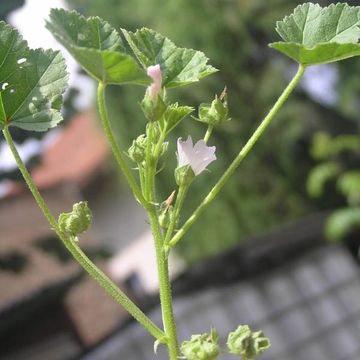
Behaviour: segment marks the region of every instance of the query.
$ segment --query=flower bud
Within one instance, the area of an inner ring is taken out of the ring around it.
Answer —
[[[263,331],[252,332],[248,325],[240,325],[235,331],[230,333],[227,341],[227,345],[231,353],[236,355],[240,355],[244,358],[251,360],[264,352],[271,345],[269,339],[265,337]]]
[[[227,121],[232,120],[228,116],[228,108],[226,87],[223,92],[218,98],[217,94],[211,104],[206,103],[200,104],[198,113],[200,118],[195,118],[195,120],[205,123],[209,125],[215,126]]]
[[[146,117],[151,121],[157,121],[161,118],[165,111],[167,107],[163,100],[161,96],[162,92],[162,75],[160,65],[156,64],[147,68],[147,74],[152,80],[152,84],[148,87],[143,100],[141,103],[141,107]]]
[[[138,136],[136,140],[135,139],[130,147],[129,146],[128,153],[129,157],[135,162],[138,163],[142,163],[145,159],[146,155],[146,151],[147,139],[143,133],[142,135]]]
[[[161,69],[159,64],[155,64],[157,65],[149,66],[147,69],[147,75],[152,79],[152,83],[148,88],[147,92],[148,91],[149,95],[153,100],[155,103],[157,100],[157,98],[161,91],[162,87],[162,76]]]
[[[191,183],[195,177],[195,174],[191,167],[188,165],[184,165],[186,166],[178,167],[176,168],[174,173],[175,175],[175,180],[178,186],[182,186],[191,184]]]
[[[218,344],[218,337],[216,331],[212,330],[210,335],[205,333],[201,335],[192,335],[191,340],[183,342],[181,346],[182,355],[183,354],[187,360],[212,360],[216,359],[219,354],[221,350]]]
[[[159,222],[160,226],[164,229],[167,229],[169,226],[173,211],[173,206],[169,206],[169,207],[161,211],[160,215],[159,216]]]
[[[68,213],[64,213],[60,214],[58,221],[59,226],[61,231],[71,236],[75,237],[80,234],[86,231],[90,227],[92,220],[92,212],[88,206],[87,202],[82,201],[73,205],[73,210]]]
[[[158,95],[157,96],[156,100],[155,102],[152,96],[150,96],[149,91],[147,91],[140,105],[141,105],[141,110],[142,108],[144,114],[149,121],[156,121],[160,120],[164,113],[167,107],[162,98]]]

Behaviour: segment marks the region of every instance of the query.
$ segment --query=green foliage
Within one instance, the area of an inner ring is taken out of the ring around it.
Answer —
[[[252,332],[248,325],[240,325],[236,330],[230,333],[228,337],[227,344],[231,354],[241,355],[243,359],[251,360],[262,354],[263,352],[271,346],[269,339],[265,337],[263,331]]]
[[[59,111],[62,101],[62,94],[66,88],[68,76],[66,70],[66,65],[64,60],[60,53],[56,51],[39,49],[35,50],[29,49],[26,42],[17,31],[4,22],[0,22],[0,81],[1,85],[0,98],[0,129],[9,124],[19,127],[26,130],[43,131],[55,126],[63,119]]]
[[[81,15],[74,11],[67,11],[63,9],[52,9],[50,15],[50,20],[46,25],[53,35],[74,57],[87,72],[98,81],[110,84],[125,84],[125,83],[146,85],[150,83],[148,78],[144,71],[143,72],[132,57],[126,53],[119,34],[108,23],[97,17],[86,19]]]
[[[346,236],[354,230],[360,228],[360,207],[349,207],[334,211],[328,218],[325,227],[325,234],[327,238],[331,241],[336,242],[343,240]]]
[[[310,151],[313,158],[317,160],[324,160],[340,154],[346,151],[356,151],[360,152],[360,136],[351,134],[340,135],[332,139],[329,134],[324,132],[318,132],[314,134],[314,135]]]
[[[122,29],[124,35],[135,55],[145,69],[151,65],[160,64],[163,80],[163,86],[167,88],[180,86],[192,83],[217,71],[214,67],[207,65],[208,59],[202,52],[191,49],[177,47],[172,41],[151,29],[143,28],[134,33],[126,30]]]
[[[340,135],[333,138],[327,134],[322,132],[314,135],[312,147],[311,151],[314,158],[323,162],[317,165],[310,171],[307,184],[310,195],[316,197],[323,195],[326,182],[331,179],[335,179],[336,188],[346,199],[348,207],[337,210],[327,218],[325,229],[325,234],[328,239],[332,241],[338,241],[343,239],[354,230],[360,228],[360,171],[356,166],[356,161],[354,162],[355,168],[349,167],[342,156],[345,153],[355,155],[360,154],[360,137],[356,135]]]
[[[163,117],[163,121],[160,125],[165,133],[168,134],[186,117],[195,110],[194,109],[194,108],[187,106],[179,106],[177,102],[173,104],[169,105],[166,110]]]
[[[360,55],[360,45],[358,44],[360,36],[360,7],[352,7],[345,3],[333,4],[322,9],[318,4],[306,3],[297,7],[292,15],[285,17],[283,21],[277,22],[276,30],[285,42],[272,43],[270,46],[282,52],[299,63],[305,65],[312,65],[332,62],[341,60]]]
[[[336,177],[341,171],[340,165],[336,162],[328,161],[330,162],[325,162],[318,165],[313,168],[310,172],[308,176],[307,183],[307,189],[309,193],[312,197],[318,197],[322,195],[325,186],[328,181]]]
[[[339,178],[337,182],[337,187],[340,192],[347,198],[347,203],[355,205],[360,204],[360,170],[358,169],[356,170],[348,171],[341,176]]]

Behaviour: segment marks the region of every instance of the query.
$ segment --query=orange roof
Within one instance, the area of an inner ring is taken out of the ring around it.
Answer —
[[[63,132],[51,147],[43,154],[41,164],[32,170],[32,175],[35,182],[40,188],[48,188],[63,182],[74,182],[79,184],[86,183],[89,177],[95,173],[104,160],[107,154],[108,148],[106,141],[95,121],[92,113],[80,113],[73,118],[65,128]]]

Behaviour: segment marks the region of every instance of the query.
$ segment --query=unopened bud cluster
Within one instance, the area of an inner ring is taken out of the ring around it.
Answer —
[[[216,126],[230,120],[228,116],[228,108],[226,88],[225,88],[222,94],[219,96],[216,95],[214,100],[210,103],[204,103],[199,106],[199,113],[198,111],[199,118],[194,119],[212,126]]]
[[[221,351],[218,342],[218,336],[216,331],[212,330],[210,334],[205,333],[205,334],[192,335],[191,340],[182,342],[181,350],[184,356],[188,360],[213,360],[217,358]]]
[[[245,359],[251,360],[261,354],[270,347],[270,343],[269,339],[265,337],[263,331],[252,332],[248,325],[240,325],[235,331],[230,333],[227,341],[227,345],[231,353],[237,355],[241,355]]]
[[[68,213],[64,213],[60,214],[58,221],[59,228],[62,232],[75,237],[80,234],[86,231],[90,227],[92,220],[92,212],[88,206],[87,202],[82,201],[73,205],[72,211]]]

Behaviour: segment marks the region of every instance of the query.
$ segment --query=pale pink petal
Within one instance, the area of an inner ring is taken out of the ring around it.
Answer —
[[[216,160],[215,152],[216,150],[216,146],[208,147],[206,144],[204,140],[200,140],[195,144],[194,149],[194,155],[193,160],[191,164],[191,166],[196,176],[197,175],[201,173],[201,172],[205,170],[208,165],[215,160]]]
[[[149,66],[147,69],[147,75],[152,78],[153,82],[148,88],[149,89],[149,93],[152,99],[156,99],[157,95],[161,92],[162,78],[161,69],[159,64],[155,64],[157,65]]]
[[[197,175],[204,171],[208,165],[216,159],[215,152],[217,147],[208,147],[204,140],[199,140],[193,147],[193,143],[190,135],[185,142],[179,138],[177,143],[178,155],[178,166],[181,167],[186,165],[190,165],[195,175]]]
[[[183,141],[180,137],[177,142],[178,160],[178,166],[181,167],[186,165],[190,165],[190,160],[193,150],[193,143],[192,139],[189,135],[187,141]]]

